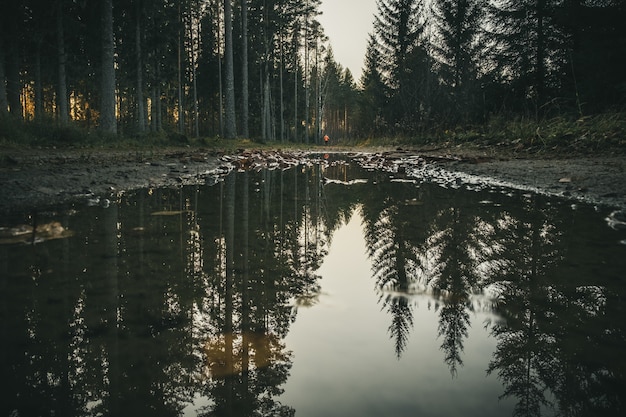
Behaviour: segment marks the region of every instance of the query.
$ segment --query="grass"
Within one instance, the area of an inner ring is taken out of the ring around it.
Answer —
[[[493,150],[504,149],[512,152],[532,154],[577,154],[593,152],[625,153],[626,149],[626,112],[616,112],[575,119],[560,117],[537,121],[532,118],[494,116],[486,124],[462,126],[454,129],[434,129],[422,135],[411,137],[384,137],[358,138],[346,140],[341,139],[332,146],[332,150],[410,147],[414,148],[455,147],[472,146]],[[151,133],[139,136],[108,135],[93,129],[87,130],[73,124],[59,125],[54,120],[28,121],[19,121],[8,115],[0,115],[0,160],[6,158],[4,151],[11,149],[41,148],[122,150],[145,152],[174,148],[201,148],[231,153],[243,148],[304,150],[321,149],[322,145],[272,142],[262,143],[246,139],[227,140],[214,137],[210,138],[190,139],[175,133]]]

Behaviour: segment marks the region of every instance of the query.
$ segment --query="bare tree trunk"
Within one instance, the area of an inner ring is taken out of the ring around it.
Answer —
[[[285,139],[285,131],[284,108],[284,87],[283,83],[284,57],[284,40],[283,38],[282,27],[279,31],[280,53],[279,83],[280,85],[280,115],[279,119],[280,127],[280,138],[281,144]]]
[[[150,128],[151,132],[156,132],[157,130],[157,115],[156,113],[157,103],[156,103],[158,98],[157,94],[157,90],[155,86],[153,86],[151,91],[151,95],[150,118]]]
[[[220,137],[224,137],[224,122],[223,83],[222,70],[221,33],[221,24],[220,17],[219,2],[217,2],[217,16],[218,20],[217,25],[217,34],[218,56],[218,67],[219,89],[219,133]]]
[[[297,46],[298,41],[296,40],[296,44],[294,52],[294,141],[298,143],[298,44]]]
[[[140,25],[142,13],[142,4],[139,0],[137,3],[136,16],[135,38],[136,48],[136,69],[137,83],[136,87],[137,113],[137,125],[138,133],[143,134],[145,131],[145,117],[143,89],[143,69],[141,33],[141,25]]]
[[[179,133],[184,134],[184,123],[183,94],[183,90],[182,86],[183,82],[182,68],[183,42],[183,29],[184,25],[183,20],[181,6],[181,1],[179,0],[178,5],[178,15],[179,19],[178,24],[179,24],[178,33],[178,64],[177,68],[178,72],[178,127]]]
[[[66,78],[66,56],[64,42],[63,17],[63,4],[62,0],[58,0],[57,5],[56,27],[57,43],[57,60],[58,70],[57,74],[58,78],[57,83],[57,95],[56,99],[57,109],[57,118],[60,124],[65,124],[68,120],[68,110],[69,112]]]
[[[194,119],[194,137],[199,138],[199,111],[197,89],[196,52],[200,49],[196,47],[197,37],[193,35],[193,30],[190,30],[191,50],[191,60],[193,81],[192,85],[193,91]],[[200,29],[200,21],[198,16],[193,16],[197,24],[196,28],[197,28],[196,32],[199,37]],[[193,22],[190,22],[190,29],[193,25]]]
[[[7,92],[6,88],[5,75],[5,70],[4,49],[0,38],[0,114],[7,113],[8,109]]]
[[[102,3],[102,66],[100,122],[100,129],[105,132],[117,135],[116,104],[116,97],[115,58],[114,54],[115,52],[113,26],[113,9],[112,0],[104,0]]]
[[[307,12],[305,16],[305,23],[304,46],[304,53],[305,57],[304,68],[304,74],[305,100],[304,129],[305,143],[309,144],[309,115],[310,111],[309,82],[309,59],[309,23],[308,0],[307,1]]]
[[[44,113],[43,104],[43,90],[41,70],[41,39],[38,39],[37,42],[35,54],[34,73],[34,100],[35,104],[34,113],[34,118],[37,120],[41,119]]]
[[[270,105],[271,107],[270,92],[270,80],[268,66],[266,63],[265,77],[264,88],[264,100],[263,111],[264,125],[266,130],[263,133],[264,138],[269,141],[273,140],[272,129],[271,116],[271,112]]]
[[[225,138],[236,138],[235,94],[234,89],[234,74],[233,51],[232,18],[232,9],[231,0],[224,0],[224,12],[225,18],[224,27],[225,33],[225,73],[226,83],[225,87],[226,91],[225,98]]]
[[[249,138],[249,93],[248,54],[248,25],[247,8],[248,10],[247,0],[242,0],[241,10],[242,16],[242,123],[242,134],[244,138]]]
[[[7,58],[6,79],[7,77],[7,95],[10,114],[17,118],[22,119],[21,91],[21,84],[19,70],[19,49],[15,42],[9,42]]]

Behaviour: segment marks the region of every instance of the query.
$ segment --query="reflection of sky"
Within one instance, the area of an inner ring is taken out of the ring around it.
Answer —
[[[492,416],[512,415],[512,402],[508,400],[498,401],[503,389],[494,376],[487,377],[485,371],[495,347],[495,340],[488,337],[483,323],[488,317],[483,314],[471,315],[471,326],[463,355],[464,367],[460,368],[456,378],[452,378],[448,367],[444,362],[444,353],[440,350],[441,340],[437,338],[438,313],[428,306],[434,303],[426,296],[412,297],[414,325],[409,337],[407,349],[399,360],[395,357],[394,344],[387,332],[392,317],[379,304],[373,281],[370,261],[367,257],[360,216],[357,212],[348,223],[334,234],[329,253],[320,269],[322,293],[319,303],[311,308],[301,308],[286,340],[287,348],[294,352],[294,363],[280,403],[295,408],[297,416],[401,415],[440,416]]]

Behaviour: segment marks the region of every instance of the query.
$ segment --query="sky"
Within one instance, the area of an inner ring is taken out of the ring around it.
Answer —
[[[371,32],[376,8],[376,0],[322,0],[320,9],[323,13],[318,19],[324,28],[326,34],[329,38],[332,47],[335,60],[345,68],[349,68],[356,82],[358,83],[362,73],[368,37]]]

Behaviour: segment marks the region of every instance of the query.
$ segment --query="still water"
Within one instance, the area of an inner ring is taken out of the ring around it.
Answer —
[[[609,227],[610,210],[512,190],[449,188],[404,176],[371,170],[332,157],[283,171],[236,172],[212,185],[140,190],[106,202],[12,215],[2,221],[19,235],[0,239],[0,416],[338,416],[537,416],[624,416],[626,393],[626,332],[625,311],[626,230]],[[35,223],[35,233],[19,234],[20,226],[27,231]]]

